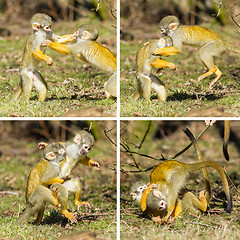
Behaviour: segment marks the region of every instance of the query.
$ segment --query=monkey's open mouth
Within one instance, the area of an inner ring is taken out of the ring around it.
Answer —
[[[87,153],[84,149],[81,149],[80,152],[81,155],[83,155]]]

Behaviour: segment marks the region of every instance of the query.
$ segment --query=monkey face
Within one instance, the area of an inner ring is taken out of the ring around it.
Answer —
[[[79,152],[80,155],[84,155],[88,153],[91,149],[94,143],[94,138],[92,134],[88,132],[83,130],[76,134],[74,138],[74,143],[78,145],[79,149],[80,149]]]
[[[66,156],[66,152],[64,146],[62,144],[58,143],[52,143],[48,145],[47,145],[45,149],[44,150],[44,158],[48,160],[49,161],[54,161],[59,162],[64,160]]]
[[[87,154],[91,149],[91,146],[87,145],[88,144],[83,144],[82,149],[79,151],[81,155]]]
[[[162,36],[160,37],[168,35],[177,29],[180,23],[178,18],[175,16],[169,15],[171,16],[167,16],[162,19],[159,24],[159,28],[161,32],[160,34]]]

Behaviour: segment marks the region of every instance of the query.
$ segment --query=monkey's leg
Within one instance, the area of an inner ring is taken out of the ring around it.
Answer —
[[[221,41],[216,41],[205,45],[200,49],[199,54],[200,52],[200,57],[203,63],[208,69],[209,71],[202,75],[198,78],[198,81],[200,81],[206,77],[207,77],[213,74],[213,72],[216,76],[212,81],[210,84],[209,88],[212,89],[213,85],[218,81],[222,74],[222,73],[215,64],[214,61],[214,57],[220,57],[224,51],[225,49],[224,43]]]
[[[39,96],[39,101],[41,101],[41,102],[45,100],[47,95],[47,84],[42,75],[36,70],[34,70],[33,73],[33,84],[38,92]]]
[[[134,97],[134,100],[136,100],[140,99],[141,95],[142,97],[143,92],[141,84],[141,77],[140,79],[137,75],[136,80],[137,78],[137,91]]]
[[[13,100],[17,100],[20,96],[22,93],[22,78],[20,73],[20,76],[19,85],[13,96]]]
[[[161,59],[157,59],[153,60],[150,64],[152,66],[158,68],[162,68],[167,67],[173,70],[177,69],[176,68],[176,66],[172,63],[165,61]]]
[[[167,93],[164,85],[158,77],[152,74],[150,74],[150,77],[152,81],[152,87],[156,92],[159,99],[160,100],[164,101],[165,102],[167,98]]]
[[[33,72],[30,70],[25,69],[21,71],[20,74],[22,81],[22,90],[24,97],[26,101],[29,101],[32,88],[32,82],[34,77],[33,76]]]
[[[111,76],[110,77],[107,82],[106,81],[104,85],[105,93],[106,97],[109,98],[113,97],[116,98],[117,96],[117,74],[116,72]]]
[[[182,200],[182,205],[183,211],[189,213],[198,214],[202,211],[206,211],[208,203],[206,198],[204,195],[204,191],[201,191],[199,195],[199,200],[193,193],[189,192],[184,193]]]
[[[169,221],[170,216],[171,216],[174,211],[176,207],[178,196],[178,192],[177,192],[170,186],[169,185],[167,200],[167,211],[168,211],[166,216],[164,218],[164,222],[168,223]]]
[[[154,49],[152,53],[153,55],[168,56],[179,54],[181,52],[178,48],[174,47],[167,47],[160,49],[161,48]]]
[[[178,218],[182,212],[182,200],[178,199],[177,202],[176,207],[174,213],[174,219]]]
[[[150,100],[151,92],[151,86],[152,82],[150,77],[148,75],[140,74],[137,76],[138,92],[139,96],[142,90],[143,96],[146,100]]]
[[[42,220],[44,213],[45,209],[45,205],[42,209],[41,208],[39,212],[38,210],[38,215],[36,220],[34,224],[36,225],[40,224],[40,223]]]
[[[67,210],[68,194],[68,190],[62,185],[58,183],[54,183],[51,187],[52,191],[53,191],[53,195],[58,198],[59,202],[61,205],[61,211],[63,215],[71,221],[71,223],[76,223],[77,221],[77,220],[73,213],[71,213]]]
[[[81,194],[82,190],[81,184],[79,180],[75,178],[73,178],[71,179],[66,181],[62,184],[68,191],[69,192],[74,194],[74,202],[78,209],[79,210],[81,206],[86,205],[87,207],[91,207],[91,205],[87,202],[83,202],[85,201],[81,202],[80,203],[79,198]]]

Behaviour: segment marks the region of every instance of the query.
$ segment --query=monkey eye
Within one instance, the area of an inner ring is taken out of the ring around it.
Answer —
[[[90,151],[91,149],[92,148],[88,145],[83,144],[83,147],[82,148],[86,151]]]
[[[59,149],[58,153],[62,155],[66,154],[65,153],[65,150],[63,149]]]
[[[166,33],[166,30],[162,28],[161,31],[161,33]]]
[[[51,26],[45,26],[44,29],[46,31],[51,31]]]

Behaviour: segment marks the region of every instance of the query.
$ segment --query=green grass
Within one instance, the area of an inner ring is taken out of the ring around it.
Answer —
[[[53,64],[51,67],[41,61],[37,69],[44,77],[48,85],[48,92],[47,99],[44,103],[38,102],[37,92],[33,90],[29,103],[25,102],[22,98],[17,102],[12,101],[13,94],[18,84],[19,80],[18,70],[24,47],[28,35],[5,38],[0,41],[0,53],[1,57],[0,64],[0,74],[1,78],[0,97],[1,104],[0,117],[14,116],[31,117],[41,117],[45,116],[52,117],[59,116],[75,110],[78,110],[81,117],[81,110],[87,108],[100,108],[112,115],[116,114],[117,105],[115,100],[106,99],[104,92],[103,85],[109,76],[92,67],[88,64],[84,64],[81,60],[73,56],[66,56],[49,49],[46,50],[46,54],[53,58]],[[102,24],[96,20],[91,22],[99,29],[100,35],[98,41],[108,47],[114,52],[116,52],[116,38],[115,29],[111,26],[112,22],[106,22]],[[90,22],[83,19],[81,22],[65,23],[55,23],[53,27],[54,33],[61,35],[76,31],[77,27],[81,24]],[[31,31],[30,24],[29,25],[29,31]]]
[[[198,48],[190,47],[184,47],[182,54],[169,57],[163,59],[174,63],[177,67],[176,72],[166,68],[162,70],[160,74],[156,74],[165,85],[167,91],[168,97],[165,103],[158,100],[156,95],[153,91],[150,103],[143,99],[137,101],[133,100],[136,90],[136,53],[147,39],[141,40],[141,36],[137,35],[138,39],[130,42],[122,41],[121,46],[121,117],[128,117],[134,116],[139,117],[166,117],[189,116],[202,116],[206,115],[206,108],[212,109],[219,108],[238,116],[240,112],[239,92],[240,86],[239,77],[240,73],[239,64],[239,58],[238,54],[226,51],[221,59],[216,59],[216,64],[224,74],[214,86],[213,92],[209,91],[209,85],[214,76],[208,77],[199,82],[196,81],[198,77],[206,71],[206,70],[199,57]],[[224,32],[216,25],[216,31],[221,33],[222,37],[230,41],[237,38],[233,34],[229,27],[229,32]],[[217,116],[213,109],[209,116]],[[147,35],[145,31],[143,37]],[[233,44],[237,45],[236,40]]]

